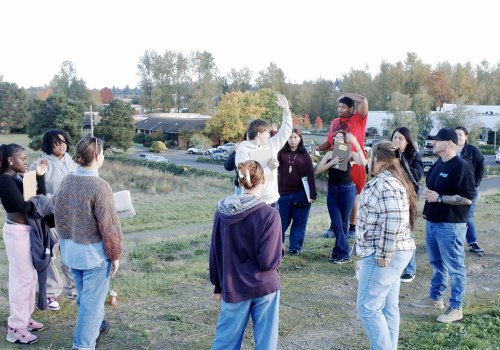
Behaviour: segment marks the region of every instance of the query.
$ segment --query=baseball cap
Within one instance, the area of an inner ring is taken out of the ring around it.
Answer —
[[[458,136],[454,129],[448,128],[441,128],[435,136],[429,136],[430,139],[437,141],[452,141],[455,145],[458,144]]]

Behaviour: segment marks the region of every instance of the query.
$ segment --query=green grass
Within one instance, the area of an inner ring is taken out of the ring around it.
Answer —
[[[134,218],[121,220],[125,236],[125,249],[118,274],[111,282],[111,288],[118,292],[118,307],[106,306],[106,314],[112,325],[110,332],[101,341],[99,349],[209,349],[218,315],[219,305],[212,297],[213,288],[208,280],[208,251],[210,243],[210,227],[217,200],[232,192],[232,182],[225,178],[189,175],[177,176],[157,170],[107,160],[100,172],[102,177],[109,181],[114,191],[129,189],[138,215]],[[303,251],[300,256],[286,256],[280,269],[282,286],[281,293],[279,340],[279,349],[368,349],[367,338],[356,316],[355,305],[357,287],[352,264],[333,265],[327,260],[335,240],[322,238],[322,234],[329,222],[324,192],[320,192],[311,212]],[[464,320],[450,325],[439,324],[434,320],[439,313],[422,312],[409,307],[409,301],[427,296],[431,272],[425,254],[424,220],[419,218],[414,232],[417,245],[417,277],[413,283],[401,285],[401,323],[400,349],[499,349],[500,306],[498,277],[500,240],[497,227],[500,196],[498,192],[479,196],[476,215],[476,226],[489,254],[480,259],[467,253],[468,281]],[[61,297],[61,311],[35,311],[34,317],[45,323],[46,329],[38,334],[41,339],[29,349],[61,349],[70,347],[78,310],[74,302]],[[0,292],[0,333],[5,335],[8,313],[7,264],[3,241],[0,241]],[[251,327],[249,327],[243,341],[243,349],[253,348]],[[22,347],[9,344],[0,336],[0,349],[21,349]],[[158,234],[152,236],[131,234],[145,229],[158,230]],[[419,206],[420,214],[423,204],[421,200]]]

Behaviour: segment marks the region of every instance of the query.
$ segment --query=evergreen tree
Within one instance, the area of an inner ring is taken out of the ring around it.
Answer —
[[[26,95],[23,89],[18,87],[15,83],[4,82],[0,81],[0,128],[9,133],[12,129],[21,129],[25,127],[29,119],[28,106]]]
[[[131,147],[133,138],[135,132],[134,128],[133,119],[134,111],[132,107],[120,100],[114,99],[104,110],[101,115],[101,120],[95,129],[95,135],[100,138],[104,139],[106,148],[112,147],[121,149],[125,151]]]
[[[82,103],[61,95],[51,95],[44,101],[34,100],[34,106],[32,112],[32,116],[27,129],[30,140],[29,147],[35,150],[40,149],[43,135],[47,130],[56,128],[65,130],[75,144],[82,136],[82,130],[84,118],[84,108]]]

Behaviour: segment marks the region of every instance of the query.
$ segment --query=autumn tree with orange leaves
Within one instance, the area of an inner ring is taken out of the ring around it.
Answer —
[[[323,122],[321,118],[322,117],[317,116],[315,119],[315,126],[317,131],[320,132],[323,127]]]

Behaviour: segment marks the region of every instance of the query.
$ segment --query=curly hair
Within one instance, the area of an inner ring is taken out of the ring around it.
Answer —
[[[47,131],[46,131],[43,137],[42,143],[41,147],[42,151],[48,155],[52,154],[52,150],[54,146],[61,142],[60,135],[64,138],[64,141],[68,147],[72,145],[69,135],[66,131],[59,129],[52,129]]]

